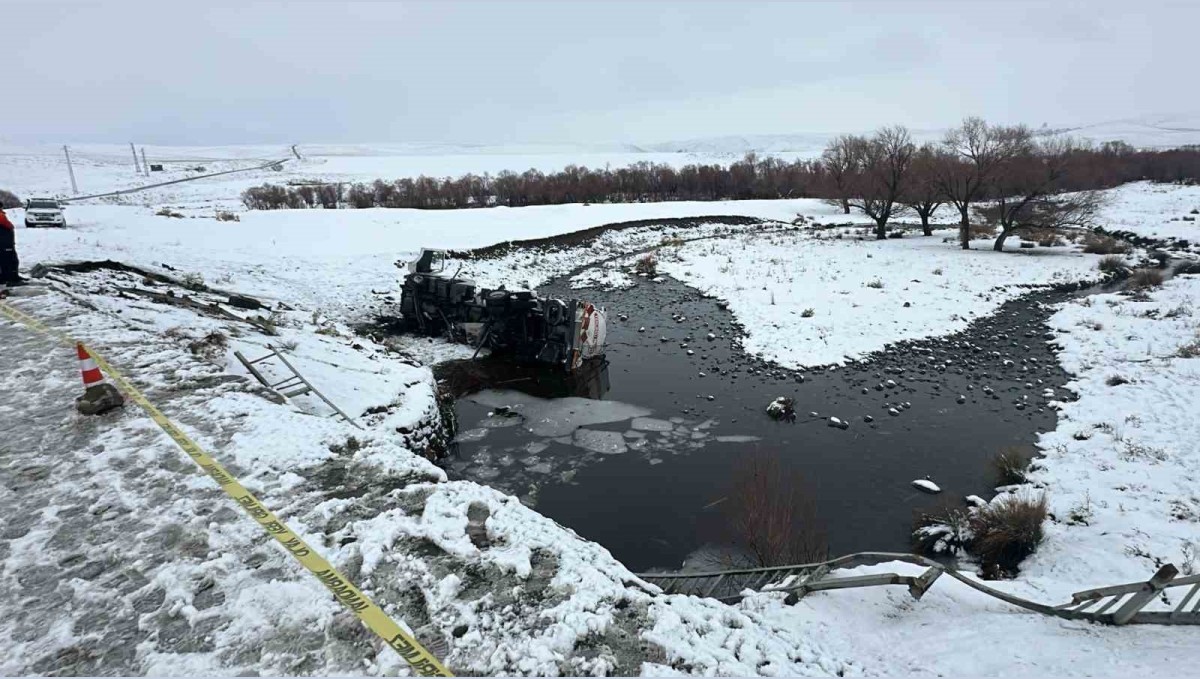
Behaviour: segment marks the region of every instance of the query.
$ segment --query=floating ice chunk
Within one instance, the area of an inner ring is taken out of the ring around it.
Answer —
[[[646,434],[640,431],[631,430],[624,432],[623,436],[628,439],[640,439],[645,438]]]
[[[535,456],[548,448],[550,445],[544,442],[537,441],[528,443],[522,448],[528,453]]]
[[[911,485],[919,490],[932,494],[940,493],[942,488],[927,478],[923,479],[919,479],[911,481]]]
[[[456,438],[457,442],[472,442],[481,440],[486,437],[489,432],[489,430],[485,428],[475,428],[460,432]]]
[[[616,422],[651,415],[647,409],[616,401],[601,401],[575,397],[552,399],[543,399],[510,390],[488,390],[472,395],[468,400],[490,408],[508,404],[523,413],[525,427],[535,435],[550,438],[569,435],[578,428],[598,424]],[[496,421],[510,421],[510,418],[497,418]]]
[[[604,454],[618,454],[626,452],[628,448],[621,432],[604,431],[585,429],[576,429],[574,436],[574,441],[577,446],[593,452]]]
[[[725,435],[721,436],[716,436],[715,441],[723,443],[746,443],[761,440],[760,437],[748,435]]]
[[[631,423],[631,427],[635,430],[643,431],[660,432],[671,431],[674,427],[672,422],[664,420],[646,417],[635,417]]]

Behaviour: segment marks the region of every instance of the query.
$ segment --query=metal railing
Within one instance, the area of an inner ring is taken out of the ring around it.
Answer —
[[[1056,606],[1031,601],[988,586],[950,566],[912,554],[865,551],[822,562],[772,567],[685,573],[638,573],[640,579],[662,593],[700,596],[730,603],[739,601],[751,592],[786,592],[785,603],[794,604],[810,592],[887,585],[906,585],[914,598],[919,600],[938,578],[944,574],[986,595],[1034,612],[1066,619],[1079,619],[1114,625],[1135,624],[1200,624],[1200,574],[1180,577],[1174,565],[1164,565],[1149,580],[1081,591],[1074,594],[1071,602]],[[837,577],[833,571],[896,561],[923,566],[927,569],[918,576],[887,573]],[[1172,600],[1170,589],[1189,588]]]

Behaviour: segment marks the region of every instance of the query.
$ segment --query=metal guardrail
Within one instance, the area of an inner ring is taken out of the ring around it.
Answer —
[[[1149,580],[1081,591],[1074,594],[1071,602],[1056,606],[1038,603],[993,588],[963,574],[952,567],[912,554],[865,551],[822,562],[773,567],[687,573],[638,573],[640,579],[667,594],[695,595],[730,603],[739,601],[749,592],[782,592],[787,594],[786,603],[793,604],[810,592],[885,585],[907,585],[912,596],[919,600],[942,573],[986,595],[1041,614],[1067,619],[1078,619],[1113,625],[1136,624],[1179,624],[1200,625],[1200,574],[1177,577],[1178,570],[1170,563],[1162,567]],[[926,567],[926,571],[918,576],[889,573],[837,577],[832,574],[836,570],[884,563],[898,561]],[[1174,601],[1167,590],[1189,587]]]

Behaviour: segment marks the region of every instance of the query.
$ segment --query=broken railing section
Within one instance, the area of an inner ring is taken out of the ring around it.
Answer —
[[[1086,620],[1107,624],[1200,624],[1200,574],[1180,577],[1176,568],[1169,564],[1159,569],[1150,580],[1082,591],[1074,594],[1071,602],[1057,606],[1041,604],[995,589],[963,574],[949,566],[912,554],[867,552],[853,554],[823,562],[773,567],[690,573],[650,573],[637,575],[644,581],[661,589],[663,593],[702,596],[728,603],[740,601],[747,592],[786,592],[785,603],[794,604],[810,592],[889,585],[906,585],[914,599],[919,600],[943,573],[984,594],[1028,610],[1060,618]],[[833,570],[880,564],[897,561],[928,567],[925,572],[917,576],[886,573],[850,576],[835,576]],[[1166,591],[1174,588],[1185,588],[1174,601]],[[1166,610],[1144,610],[1153,604],[1157,608],[1160,601]]]

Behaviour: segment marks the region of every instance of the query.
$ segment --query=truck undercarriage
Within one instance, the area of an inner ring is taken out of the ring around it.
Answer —
[[[605,311],[586,301],[542,298],[534,291],[479,288],[470,280],[443,275],[444,252],[423,249],[419,258],[406,264],[408,272],[402,283],[401,312],[406,330],[429,336],[438,336],[520,360],[555,365],[569,372],[576,370],[588,359],[603,356],[606,326]]]

